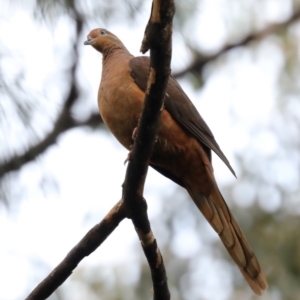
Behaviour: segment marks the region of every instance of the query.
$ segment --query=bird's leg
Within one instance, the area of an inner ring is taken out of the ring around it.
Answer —
[[[132,134],[132,140],[135,141],[137,134],[137,127],[135,127]]]
[[[130,161],[132,152],[133,144],[129,146],[130,149],[128,153],[127,157],[124,162],[124,164],[125,166],[127,162]],[[137,134],[137,128],[136,126],[133,130],[132,135],[132,140],[135,141]],[[158,136],[156,136],[155,141],[156,144],[158,141]]]
[[[124,162],[124,164],[125,166],[127,162],[130,161],[132,153],[133,144],[129,146],[130,149],[128,153],[127,157]],[[137,127],[135,127],[132,133],[132,140],[135,141],[137,133]]]
[[[133,144],[129,146],[130,149],[124,162],[124,165],[126,165],[129,160],[130,162],[132,153]]]

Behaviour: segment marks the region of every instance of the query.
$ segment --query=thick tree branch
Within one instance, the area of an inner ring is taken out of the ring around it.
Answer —
[[[234,43],[230,43],[226,44],[216,53],[211,55],[203,56],[199,54],[194,62],[189,66],[183,70],[173,74],[174,78],[179,78],[190,72],[198,74],[202,73],[202,70],[206,64],[211,62],[217,59],[224,54],[229,51],[235,48],[245,46],[251,43],[251,42],[255,42],[260,40],[274,33],[281,31],[300,19],[300,7],[295,9],[293,14],[285,21],[280,23],[276,23],[272,24],[261,30],[250,34],[246,36],[242,39]]]
[[[93,227],[74,248],[70,251],[62,262],[30,293],[26,300],[40,300],[45,299],[51,295],[72,273],[82,259],[89,255],[98,248],[126,216],[126,211],[122,200],[116,204],[100,223]]]
[[[154,299],[170,299],[170,294],[167,283],[167,279],[162,257],[151,229],[147,214],[147,204],[143,197],[143,191],[149,163],[152,153],[159,124],[166,89],[170,73],[172,28],[172,22],[175,11],[174,1],[166,1],[154,0],[153,3],[150,19],[147,25],[141,49],[144,54],[150,48],[150,70],[145,97],[143,112],[138,125],[137,134],[132,152],[132,157],[128,166],[123,189],[123,198],[128,210],[128,215],[132,220],[139,237],[150,268],[153,283]]]

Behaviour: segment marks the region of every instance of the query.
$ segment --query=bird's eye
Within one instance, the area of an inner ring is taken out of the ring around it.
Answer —
[[[106,35],[108,33],[104,30],[100,30],[100,35]]]

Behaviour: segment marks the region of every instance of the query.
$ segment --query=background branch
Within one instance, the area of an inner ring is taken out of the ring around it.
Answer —
[[[79,97],[79,93],[77,85],[76,74],[79,60],[78,49],[78,41],[82,34],[83,20],[75,8],[74,9],[76,24],[76,37],[74,43],[73,64],[70,69],[71,79],[71,84],[68,95],[65,100],[60,113],[59,113],[51,131],[45,135],[44,139],[34,145],[29,147],[22,155],[15,155],[8,160],[0,163],[0,179],[6,174],[12,171],[17,171],[24,165],[29,162],[34,160],[47,149],[51,146],[55,144],[60,135],[70,129],[82,126],[86,126],[95,127],[101,124],[102,122],[101,118],[98,112],[90,115],[88,119],[84,121],[77,121],[72,115],[71,111]]]
[[[252,42],[256,42],[270,35],[286,28],[292,24],[300,19],[300,7],[299,7],[293,11],[293,13],[286,21],[272,24],[261,30],[256,32],[252,32],[240,40],[234,43],[229,43],[224,45],[219,51],[214,54],[205,56],[205,55],[198,54],[196,60],[189,66],[183,70],[172,74],[176,78],[182,77],[188,73],[192,72],[198,74],[202,73],[202,70],[207,63],[214,61],[227,52],[235,48],[246,46]]]
[[[79,121],[75,120],[71,113],[71,108],[67,104],[71,102],[72,104],[75,103],[78,98],[78,95],[74,93],[78,91],[75,89],[76,83],[73,81],[69,96],[62,109],[55,123],[51,132],[46,135],[44,139],[35,145],[30,147],[21,155],[16,155],[7,161],[0,163],[0,179],[10,172],[19,170],[23,166],[29,162],[33,161],[40,155],[44,153],[48,148],[56,143],[60,135],[73,128],[86,126],[94,128],[102,124],[103,122],[98,112],[91,114],[87,120],[83,121]]]

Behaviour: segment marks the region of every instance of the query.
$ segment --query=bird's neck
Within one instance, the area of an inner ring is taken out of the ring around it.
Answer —
[[[114,45],[110,47],[108,47],[104,50],[102,54],[103,54],[103,65],[104,65],[110,60],[114,57],[125,56],[131,56],[130,52],[123,46]]]

